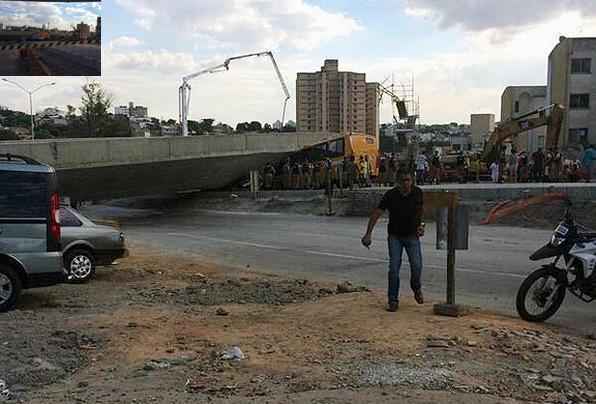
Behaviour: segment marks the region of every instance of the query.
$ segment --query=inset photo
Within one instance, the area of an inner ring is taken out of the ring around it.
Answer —
[[[0,0],[0,75],[5,76],[101,76],[101,1],[78,1],[68,0],[56,1]]]

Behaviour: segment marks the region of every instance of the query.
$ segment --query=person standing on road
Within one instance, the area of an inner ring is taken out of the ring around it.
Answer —
[[[292,164],[290,158],[287,158],[287,159],[283,167],[283,189],[288,191],[291,187],[292,171]]]
[[[271,163],[267,163],[264,170],[264,180],[265,178],[264,184],[264,188],[267,190],[271,190],[273,189],[274,179],[276,172],[274,167]]]
[[[593,163],[596,158],[596,150],[593,145],[589,145],[584,151],[581,157],[581,161],[582,167],[584,171],[586,182],[591,182],[593,167]]]
[[[539,149],[532,155],[532,159],[534,163],[533,167],[534,175],[534,180],[537,182],[543,182],[544,178],[544,162],[545,156],[541,148],[537,148]]]
[[[419,185],[424,185],[425,173],[426,168],[427,166],[427,162],[426,157],[423,153],[419,153],[416,159],[416,184]]]
[[[414,186],[412,174],[404,171],[400,177],[398,185],[385,193],[379,205],[371,214],[366,231],[360,242],[368,249],[372,243],[372,232],[377,222],[385,210],[389,210],[388,239],[388,245],[390,261],[388,275],[388,311],[395,312],[399,306],[399,296],[400,280],[399,276],[402,260],[403,250],[406,250],[411,270],[411,286],[416,301],[419,305],[424,303],[421,287],[422,257],[420,239],[424,234],[424,229],[422,221],[423,211],[423,193],[420,187]]]
[[[494,160],[496,161],[493,161],[489,168],[490,168],[492,182],[494,183],[498,183],[500,178],[500,168],[498,160]]]

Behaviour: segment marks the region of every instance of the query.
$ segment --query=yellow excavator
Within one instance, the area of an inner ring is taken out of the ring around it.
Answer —
[[[485,146],[483,154],[483,161],[488,162],[495,161],[501,154],[501,148],[504,142],[510,139],[514,136],[523,132],[544,126],[547,126],[547,133],[545,143],[545,150],[559,150],[560,133],[565,114],[565,106],[554,104],[536,110],[515,118],[499,123],[490,136]]]

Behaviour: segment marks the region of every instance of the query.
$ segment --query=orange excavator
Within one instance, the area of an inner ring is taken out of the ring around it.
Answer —
[[[526,131],[545,126],[547,126],[547,134],[545,142],[545,149],[559,150],[560,133],[565,114],[565,106],[554,104],[547,107],[541,108],[515,118],[499,123],[490,136],[484,148],[483,159],[486,162],[494,161],[500,156],[503,143],[515,136]]]
[[[484,148],[483,160],[488,163],[500,159],[503,143],[520,133],[547,125],[547,133],[545,144],[546,150],[560,150],[560,133],[565,114],[565,108],[557,103],[553,105],[533,111],[516,118],[500,123],[492,133]],[[553,192],[548,192],[543,194],[514,200],[509,200],[501,202],[490,211],[487,217],[481,224],[493,224],[500,218],[514,214],[536,205],[543,205],[568,199],[567,193]]]

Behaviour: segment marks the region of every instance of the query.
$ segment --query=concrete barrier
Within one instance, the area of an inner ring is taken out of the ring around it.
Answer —
[[[422,186],[423,191],[433,191],[444,190],[459,193],[460,200],[464,202],[493,202],[517,199],[527,196],[541,195],[548,192],[563,192],[568,194],[572,202],[578,203],[596,200],[596,183],[591,184],[581,183],[555,183],[535,184],[452,184],[441,186]],[[366,188],[343,192],[348,201],[346,214],[356,216],[367,216],[379,203],[383,195],[390,188]]]

